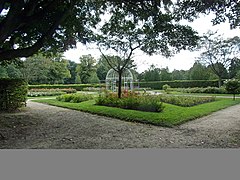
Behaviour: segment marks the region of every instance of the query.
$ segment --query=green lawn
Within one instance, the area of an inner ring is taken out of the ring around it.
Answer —
[[[45,103],[56,106],[82,111],[105,116],[117,118],[129,121],[148,123],[156,125],[172,127],[172,126],[181,124],[187,121],[191,120],[207,115],[211,113],[230,106],[240,103],[239,99],[235,101],[228,99],[218,98],[216,101],[195,106],[191,107],[182,107],[164,103],[165,107],[164,111],[159,113],[151,112],[144,112],[140,111],[123,109],[111,107],[101,106],[95,105],[95,100],[86,101],[81,103],[77,103],[61,102],[54,99],[46,99],[32,100],[38,102]]]

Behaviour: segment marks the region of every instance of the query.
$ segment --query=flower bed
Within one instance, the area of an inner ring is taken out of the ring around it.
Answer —
[[[96,100],[96,105],[101,105],[115,107],[126,109],[138,110],[142,111],[153,112],[159,112],[163,111],[164,107],[162,103],[158,99],[153,96],[143,95],[141,95],[137,93],[131,92],[127,92],[125,91],[122,96],[122,98],[118,98],[116,93],[105,93],[104,95],[100,95]]]
[[[54,96],[61,95],[67,93],[67,94],[72,93],[76,93],[77,91],[75,89],[71,88],[66,88],[64,89],[30,89],[28,92],[28,96],[31,97],[47,96]]]
[[[216,101],[214,100],[217,98],[213,97],[200,97],[184,96],[169,96],[159,95],[158,97],[161,102],[163,102],[184,107],[189,107],[194,106],[200,104]]]
[[[67,102],[78,103],[85,101],[86,101],[90,100],[94,98],[94,96],[89,94],[63,94],[65,95],[58,96],[56,99],[59,101]]]

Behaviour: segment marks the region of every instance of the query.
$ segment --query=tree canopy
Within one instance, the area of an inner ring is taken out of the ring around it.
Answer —
[[[147,1],[143,0],[136,1],[130,0],[117,1],[109,0],[90,1],[86,0],[43,0],[39,1],[35,0],[20,0],[16,1],[10,0],[0,1],[0,62],[7,61],[11,61],[16,58],[23,57],[27,57],[32,55],[39,51],[46,52],[62,52],[70,48],[75,47],[77,41],[84,43],[98,40],[95,37],[94,32],[101,19],[101,15],[108,13],[111,17],[110,24],[111,28],[107,28],[108,33],[117,30],[113,27],[120,22],[124,22],[127,18],[132,17],[133,21],[129,26],[137,26],[141,22],[144,27],[144,32],[147,36],[144,49],[151,53],[155,49],[152,47],[148,47],[149,44],[158,44],[162,49],[167,48],[167,43],[174,44],[178,48],[186,47],[186,45],[193,45],[195,36],[194,31],[190,28],[185,26],[173,25],[172,22],[177,21],[167,7],[172,4],[170,0],[151,0]],[[192,35],[193,42],[185,38],[188,34]]]

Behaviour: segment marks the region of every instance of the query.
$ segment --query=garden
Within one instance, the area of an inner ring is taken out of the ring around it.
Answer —
[[[161,93],[163,94],[152,94],[147,92],[137,91],[123,91],[120,99],[117,94],[106,90],[104,91],[90,94],[84,91],[73,94],[65,94],[49,99],[38,99],[33,101],[39,102],[61,107],[87,112],[104,116],[116,118],[128,121],[145,123],[169,127],[172,127],[197,118],[201,117],[230,106],[240,103],[240,99],[233,101],[232,98],[212,96],[205,96],[177,94]]]

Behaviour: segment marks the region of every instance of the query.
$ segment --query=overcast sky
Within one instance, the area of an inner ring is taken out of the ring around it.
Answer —
[[[196,52],[182,51],[174,56],[175,57],[168,58],[168,59],[160,55],[157,55],[149,56],[140,51],[135,51],[134,56],[135,63],[137,64],[137,70],[138,72],[142,72],[147,69],[148,69],[151,64],[153,64],[157,67],[162,68],[168,67],[171,72],[175,69],[180,70],[188,70],[194,64],[195,60],[195,58],[199,56],[200,52]],[[211,20],[213,16],[210,15],[206,16],[201,16],[201,18],[197,19],[193,22],[192,23],[186,22],[183,24],[187,24],[193,27],[193,29],[197,30],[199,33],[201,35],[209,30],[216,31],[217,29],[219,34],[224,34],[225,37],[230,37],[239,36],[239,29],[230,30],[230,27],[228,23],[222,23],[219,25],[212,26]],[[77,43],[77,48],[69,50],[64,53],[65,57],[68,59],[76,62],[79,63],[79,58],[80,56],[90,54],[97,59],[98,58],[100,57],[101,53],[93,45],[89,45],[85,46],[80,43]]]

